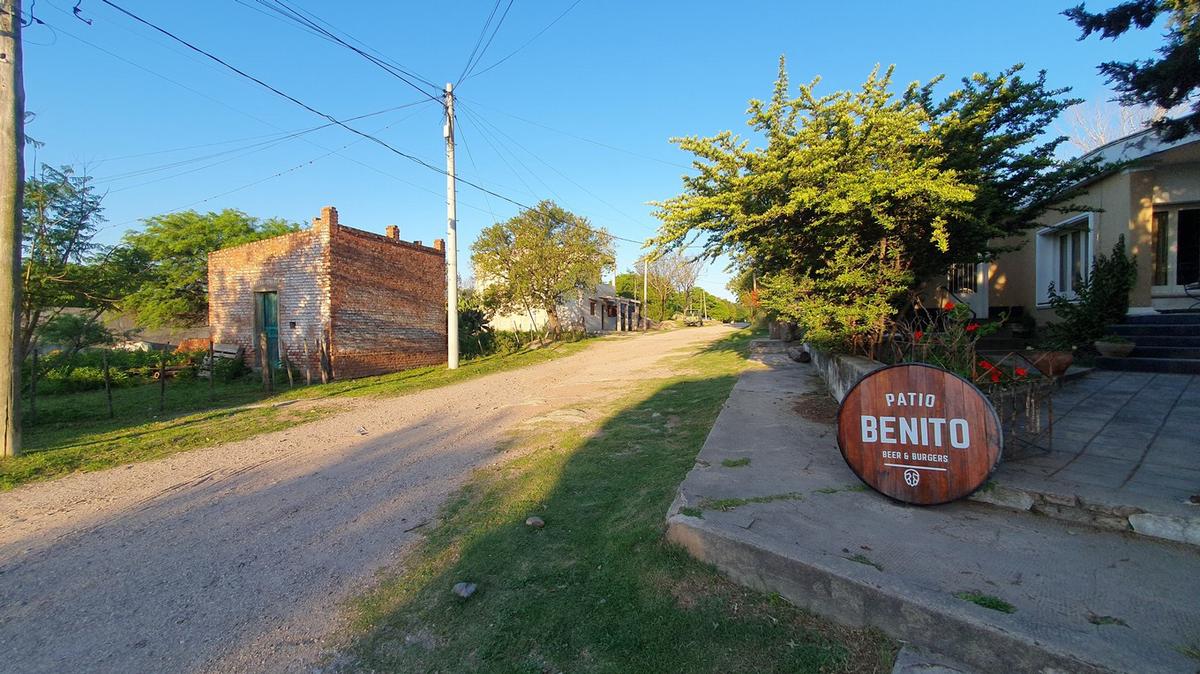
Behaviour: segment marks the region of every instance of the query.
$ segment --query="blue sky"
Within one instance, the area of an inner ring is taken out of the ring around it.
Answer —
[[[642,241],[657,227],[648,202],[677,194],[689,159],[667,141],[673,136],[745,130],[746,101],[769,95],[780,55],[786,55],[793,83],[820,75],[824,91],[856,87],[876,64],[895,64],[898,82],[994,71],[1018,62],[1049,72],[1049,81],[1093,102],[1112,97],[1094,67],[1103,60],[1146,57],[1162,41],[1158,30],[1130,34],[1117,41],[1076,41],[1077,31],[1059,12],[1075,0],[1017,0],[1006,2],[641,2],[582,0],[557,23],[502,64],[459,86],[459,174],[524,204],[548,197],[619,236]],[[26,160],[87,167],[107,193],[103,242],[112,242],[147,216],[184,207],[207,210],[235,207],[253,215],[307,222],[324,205],[336,205],[343,223],[375,232],[397,223],[404,238],[431,241],[445,234],[445,178],[335,126],[281,141],[281,133],[312,128],[326,121],[246,81],[96,0],[83,0],[79,9],[91,26],[73,17],[68,0],[37,0],[36,15],[48,24],[25,30],[27,108],[36,115],[26,132],[45,144]],[[426,100],[420,104],[359,120],[351,124],[437,166],[445,165],[439,106],[357,55],[235,0],[183,3],[113,0],[320,110],[342,119]],[[390,2],[294,3],[436,84],[457,80],[494,2],[424,3]],[[574,2],[516,0],[479,66],[480,71],[517,49]],[[459,191],[460,259],[481,228],[516,213],[517,207],[464,186]],[[700,284],[725,296],[727,275],[719,263],[705,268]],[[625,270],[638,255],[638,244],[618,242],[618,264]]]

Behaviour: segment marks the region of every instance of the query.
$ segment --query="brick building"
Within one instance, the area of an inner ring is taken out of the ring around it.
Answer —
[[[400,241],[397,227],[389,226],[383,236],[340,225],[335,207],[325,207],[309,229],[213,252],[209,257],[209,326],[214,343],[242,345],[249,363],[258,366],[259,335],[267,335],[268,357],[277,363],[284,352],[289,362],[303,369],[306,365],[319,376],[318,343],[323,334],[328,337],[333,377],[341,380],[446,362],[445,254],[442,240],[436,240],[432,248],[417,242]]]

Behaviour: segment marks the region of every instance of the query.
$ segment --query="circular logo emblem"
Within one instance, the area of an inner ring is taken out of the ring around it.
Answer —
[[[945,503],[964,497],[981,486],[998,463],[1002,452],[1002,433],[997,416],[989,401],[972,383],[948,371],[926,364],[904,364],[881,368],[863,377],[845,396],[838,411],[838,444],[844,459],[857,476],[878,492],[904,502],[925,505]]]

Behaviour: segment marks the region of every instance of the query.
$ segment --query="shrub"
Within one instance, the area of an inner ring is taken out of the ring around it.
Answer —
[[[1085,347],[1108,333],[1108,325],[1123,322],[1129,307],[1129,294],[1136,280],[1136,260],[1125,252],[1125,240],[1122,234],[1109,255],[1098,255],[1093,263],[1089,277],[1080,283],[1073,299],[1056,292],[1053,283],[1050,287],[1050,304],[1060,321],[1046,324],[1047,346],[1058,349]]]

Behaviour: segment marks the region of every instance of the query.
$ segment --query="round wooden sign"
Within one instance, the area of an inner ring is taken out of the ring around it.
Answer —
[[[981,487],[1000,460],[1003,440],[998,416],[987,398],[970,382],[946,370],[925,364],[902,364],[882,368],[866,375],[847,393],[838,411],[838,445],[849,467],[872,488],[889,497],[912,504],[929,505],[945,503],[961,498]]]

